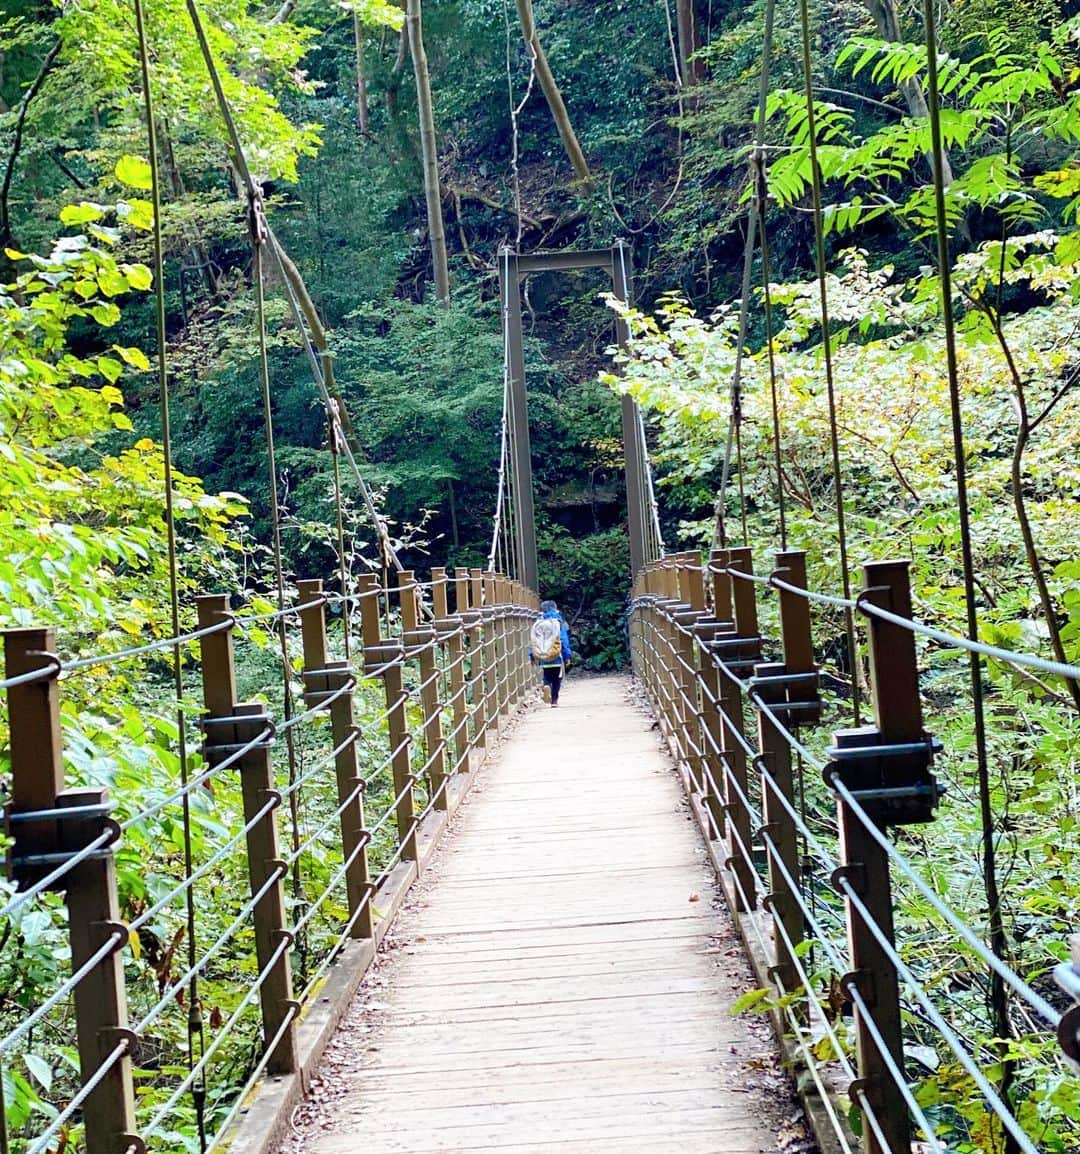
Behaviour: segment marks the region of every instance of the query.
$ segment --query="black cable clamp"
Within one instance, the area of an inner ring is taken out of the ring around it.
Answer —
[[[874,823],[879,827],[926,823],[934,820],[934,812],[945,792],[931,770],[934,755],[942,750],[942,743],[926,732],[920,741],[897,743],[885,742],[877,727],[869,725],[836,732],[834,745],[826,752],[829,760],[823,772],[824,781],[833,789],[837,781],[848,790]]]

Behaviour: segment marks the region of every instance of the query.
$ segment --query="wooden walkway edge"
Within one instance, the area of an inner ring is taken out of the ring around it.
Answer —
[[[389,953],[367,980],[329,1049],[311,1099],[297,1115],[290,1149],[308,1154],[570,1151],[644,1154],[673,1146],[686,1153],[760,1154],[773,1150],[794,1109],[766,1027],[727,1012],[749,980],[737,938],[717,900],[714,876],[670,762],[661,751],[649,718],[630,701],[625,677],[571,680],[558,710],[541,706],[526,716],[496,762],[485,770],[447,842],[388,937]]]

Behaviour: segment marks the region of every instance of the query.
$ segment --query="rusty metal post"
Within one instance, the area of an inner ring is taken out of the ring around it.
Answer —
[[[646,452],[641,433],[641,427],[637,405],[629,394],[624,393],[621,400],[621,423],[624,446],[624,471],[627,500],[627,515],[631,560],[631,577],[636,576],[648,561],[654,559],[649,555],[645,483],[647,473]],[[618,239],[612,249],[612,284],[615,297],[629,305],[633,299],[632,276],[632,253],[626,241]],[[621,318],[616,319],[616,335],[618,344],[624,348],[629,342],[630,332],[628,324]]]
[[[864,1123],[863,1147],[867,1154],[887,1154],[891,1150],[906,1150],[910,1143],[910,1124],[905,1102],[880,1051],[884,1048],[901,1070],[904,1062],[898,976],[893,963],[870,926],[871,920],[888,943],[895,942],[889,856],[843,798],[837,799],[841,865],[833,879],[845,899],[852,972],[841,980],[845,992],[857,991],[855,1026],[859,1087],[871,1103],[888,1144],[882,1146],[872,1128]],[[837,732],[826,779],[844,785],[877,827],[930,821],[940,793],[930,769],[934,743],[923,727],[914,636],[906,628],[869,616],[869,657],[875,724]],[[910,618],[912,609],[907,561],[888,561],[865,564],[863,601]],[[884,1041],[883,1048],[874,1040],[875,1031]]]
[[[402,860],[413,861],[418,859],[415,810],[414,785],[410,754],[411,738],[407,729],[406,706],[408,699],[403,687],[404,650],[400,640],[382,636],[378,599],[379,594],[374,576],[367,574],[358,577],[358,593],[360,601],[364,667],[367,674],[382,677],[385,693],[389,754],[395,798],[395,817]]]
[[[339,824],[345,869],[344,883],[352,928],[350,933],[353,938],[370,938],[373,933],[373,916],[369,894],[371,890],[362,784],[356,748],[359,733],[354,716],[354,692],[350,685],[354,680],[349,661],[330,662],[328,652],[322,580],[301,580],[297,582],[299,602],[311,606],[300,611],[304,664],[305,704],[309,707],[331,698],[328,708],[330,714],[338,804],[341,809]]]
[[[518,254],[507,245],[499,250],[500,293],[502,304],[503,329],[508,357],[509,386],[512,402],[510,409],[513,436],[511,442],[514,448],[510,465],[513,478],[515,498],[515,549],[519,570],[525,581],[534,587],[538,587],[538,573],[533,482],[524,355],[521,304],[521,275]]]
[[[287,927],[283,881],[286,870],[280,852],[276,815],[281,799],[274,789],[271,756],[271,721],[261,703],[237,703],[232,627],[200,639],[204,696],[204,753],[209,766],[220,763],[231,748],[255,742],[238,763],[244,814],[249,879],[252,895],[261,894],[254,908],[253,917],[258,973],[263,976],[260,993],[264,1038],[277,1040],[266,1067],[271,1075],[290,1073],[297,1068],[295,1023],[299,1005],[293,999],[289,948],[292,938]],[[198,597],[198,622],[200,630],[231,621],[227,595],[206,595]]]
[[[78,972],[113,941],[114,947],[91,967],[74,989],[75,1035],[83,1087],[109,1062],[113,1064],[83,1102],[84,1146],[88,1154],[115,1154],[130,1145],[143,1148],[136,1135],[132,1064],[135,1040],[129,1029],[122,953],[130,935],[121,921],[112,840],[70,870],[54,887],[66,890],[72,972]],[[7,689],[11,770],[11,792],[7,816],[54,809],[57,819],[13,823],[12,874],[18,885],[31,884],[56,867],[59,858],[76,853],[116,827],[107,816],[109,795],[105,789],[64,789],[55,637],[52,630],[27,628],[4,632],[5,674],[10,678],[48,668],[53,675]],[[76,807],[97,809],[95,814],[62,818],[62,810]],[[48,861],[36,866],[33,859],[43,857]]]
[[[769,877],[769,892],[766,903],[774,923],[774,944],[778,975],[787,990],[796,989],[800,982],[791,951],[803,941],[804,921],[796,890],[800,872],[797,833],[792,815],[796,804],[790,743],[773,719],[792,729],[817,720],[821,713],[817,694],[818,678],[811,641],[809,602],[797,594],[780,589],[779,604],[784,661],[756,665],[752,692],[769,710],[758,710],[758,735],[761,758],[762,837],[765,843]],[[794,587],[806,588],[805,553],[798,551],[777,553],[775,575]]]
[[[725,570],[753,573],[751,549],[741,547],[720,553],[720,573],[714,572],[714,597],[719,596],[719,604],[730,603],[733,611],[733,631],[718,637],[712,644],[712,649],[720,663],[719,696],[723,725],[723,760],[726,767],[724,788],[728,835],[728,864],[736,879],[737,901],[748,909],[755,908],[755,872],[751,858],[752,832],[751,816],[743,799],[749,796],[744,713],[742,691],[734,679],[749,674],[760,653],[755,584],[733,578]],[[718,583],[718,576],[727,579]]]

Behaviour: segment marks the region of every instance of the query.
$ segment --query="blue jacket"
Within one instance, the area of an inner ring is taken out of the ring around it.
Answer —
[[[569,633],[567,625],[561,614],[556,610],[542,613],[542,618],[554,618],[559,620],[561,624],[561,655],[559,660],[546,661],[540,662],[540,668],[553,667],[570,661],[572,656]],[[531,644],[529,650],[529,658],[533,659]]]

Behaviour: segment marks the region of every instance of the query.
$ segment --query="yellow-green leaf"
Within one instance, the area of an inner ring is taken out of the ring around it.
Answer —
[[[68,205],[61,210],[60,219],[65,225],[78,225],[100,220],[105,214],[101,206],[88,202],[83,202],[77,205]]]
[[[115,173],[117,179],[122,183],[130,187],[146,190],[152,189],[152,176],[149,164],[144,159],[124,154],[116,164]]]
[[[129,347],[114,345],[113,350],[121,356],[126,363],[131,366],[142,371],[149,371],[150,367],[150,362],[142,350],[136,347]]]

